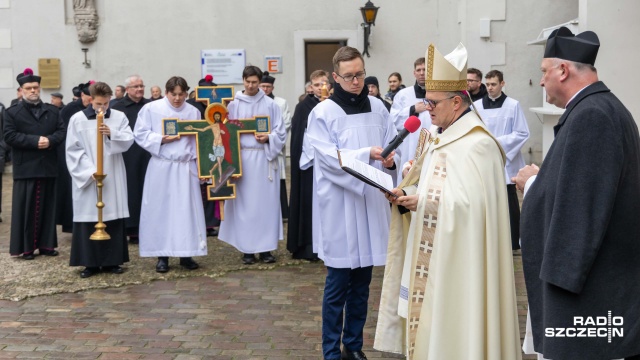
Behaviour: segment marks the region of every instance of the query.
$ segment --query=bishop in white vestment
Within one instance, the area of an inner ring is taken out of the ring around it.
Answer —
[[[393,201],[393,218],[374,349],[405,354],[409,360],[446,359],[487,360],[520,359],[521,355],[512,257],[509,238],[509,219],[504,177],[504,152],[475,113],[470,110],[471,101],[466,90],[466,49],[461,45],[445,58],[431,44],[427,53],[428,63],[426,86],[428,91],[426,99],[433,123],[437,128],[428,146],[411,169],[400,188],[394,190],[400,197]],[[403,218],[398,211],[398,205],[407,207],[411,212],[410,219]]]

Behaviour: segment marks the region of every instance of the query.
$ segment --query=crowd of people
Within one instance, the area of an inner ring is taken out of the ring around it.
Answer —
[[[252,65],[243,70],[243,88],[227,106],[229,120],[269,116],[272,131],[239,136],[242,176],[234,181],[238,197],[224,203],[224,221],[220,221],[219,204],[205,200],[207,184],[198,175],[195,137],[163,134],[163,119],[206,119],[206,104],[189,97],[187,80],[175,75],[166,82],[164,97],[154,88],[150,99],[144,98],[144,80],[135,74],[114,90],[104,82],[87,82],[74,89],[74,100],[64,106],[62,93],[53,94],[51,105],[40,100],[40,78],[28,68],[17,77],[21,99],[4,111],[4,148],[11,148],[14,178],[10,246],[10,255],[33,261],[35,255],[57,256],[56,224],[72,234],[70,265],[84,267],[79,276],[86,278],[101,272],[120,274],[129,258],[127,242],[139,243],[140,256],[157,258],[156,272],[170,271],[169,257],[179,257],[179,265],[190,270],[200,267],[193,257],[207,255],[207,235],[235,246],[244,264],[277,262],[273,253],[287,226],[287,247],[293,258],[324,262],[327,272],[322,304],[322,353],[325,360],[364,360],[363,339],[373,266],[386,266],[373,348],[403,354],[409,359],[520,359],[523,350],[544,359],[640,359],[639,257],[640,253],[640,136],[631,114],[600,80],[594,66],[600,43],[593,31],[575,35],[563,27],[550,34],[540,69],[548,102],[566,110],[555,129],[555,140],[541,166],[526,165],[521,152],[530,132],[520,102],[505,93],[505,75],[497,69],[485,73],[468,66],[468,50],[461,44],[444,57],[432,44],[413,64],[414,85],[405,87],[397,71],[388,76],[389,91],[383,95],[377,78],[366,74],[364,56],[353,47],[341,47],[333,57],[333,72],[312,71],[303,96],[291,114],[287,101],[274,95],[276,78]],[[89,241],[98,217],[95,202],[97,137],[103,138],[105,174],[103,215],[111,240]],[[524,345],[520,340],[512,255],[522,255],[529,305]],[[341,159],[358,161],[391,178],[395,187],[384,193],[342,170]],[[609,316],[608,342],[598,336],[566,336],[589,323],[575,318],[600,319]],[[390,152],[383,148],[395,140],[408,117],[416,117],[421,127]],[[290,131],[291,169],[286,175],[283,149]],[[224,159],[225,147],[214,143],[211,159]],[[217,86],[209,75],[198,82],[198,86]],[[291,185],[289,202],[284,182],[288,174]],[[611,332],[611,316],[621,332]],[[524,193],[521,214],[518,190]]]

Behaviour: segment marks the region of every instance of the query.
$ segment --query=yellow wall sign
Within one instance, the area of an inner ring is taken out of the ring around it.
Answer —
[[[38,75],[41,76],[41,88],[48,89],[59,89],[61,86],[60,63],[60,59],[51,58],[38,59]]]

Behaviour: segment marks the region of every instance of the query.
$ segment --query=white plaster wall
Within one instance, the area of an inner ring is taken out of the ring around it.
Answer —
[[[640,3],[636,0],[618,0],[613,2],[600,0],[581,0],[580,27],[581,31],[592,30],[598,35],[601,43],[595,65],[598,70],[599,79],[603,81],[631,112],[636,122],[640,126],[640,103],[637,99],[637,85],[634,79],[636,71],[631,70],[637,68],[640,57],[640,50],[637,45],[636,39],[640,36],[640,22],[636,19],[640,11]]]
[[[13,69],[12,79],[27,66],[37,69],[37,58],[61,58],[62,88],[66,102],[71,98],[71,87],[91,79],[103,80],[112,85],[122,84],[127,75],[138,73],[145,79],[148,97],[150,85],[163,85],[171,75],[182,75],[193,87],[200,78],[200,49],[231,48],[246,48],[247,62],[262,67],[264,55],[283,55],[283,74],[277,74],[275,94],[287,99],[293,109],[304,82],[299,69],[303,54],[300,50],[301,37],[324,33],[342,34],[349,44],[362,50],[363,39],[359,9],[366,1],[327,0],[320,2],[282,0],[263,2],[248,0],[221,1],[193,0],[186,2],[159,0],[96,0],[100,24],[97,42],[85,46],[78,41],[73,21],[72,0],[13,0],[8,9],[0,8],[0,29],[9,29],[11,33],[11,49],[0,49],[0,69]],[[521,102],[524,109],[541,105],[541,90],[537,85],[539,78],[539,63],[543,50],[541,46],[527,46],[526,42],[535,38],[542,28],[561,23],[578,16],[578,2],[584,0],[520,2],[499,0],[375,0],[374,4],[380,8],[376,24],[372,29],[370,57],[365,59],[367,74],[378,76],[383,93],[387,90],[386,79],[391,72],[400,71],[407,85],[413,84],[413,60],[424,55],[428,44],[433,42],[445,55],[461,41],[469,48],[469,66],[479,67],[483,72],[496,68],[505,72],[508,94]],[[535,152],[541,149],[541,126],[535,115],[525,110],[533,134],[529,144]],[[478,31],[481,18],[491,18],[491,37],[479,38]],[[15,83],[9,88],[0,88],[0,100],[6,104],[15,96]],[[83,65],[82,47],[89,48],[88,56],[92,66],[87,70]],[[47,102],[52,91],[43,91],[43,97]],[[27,13],[31,18],[28,26],[23,22]]]

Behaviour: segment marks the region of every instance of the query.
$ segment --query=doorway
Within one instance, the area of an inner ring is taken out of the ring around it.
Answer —
[[[333,70],[332,60],[334,55],[339,48],[347,45],[347,40],[325,41],[305,41],[305,79],[308,80],[311,73],[316,70],[326,70],[330,75]]]

